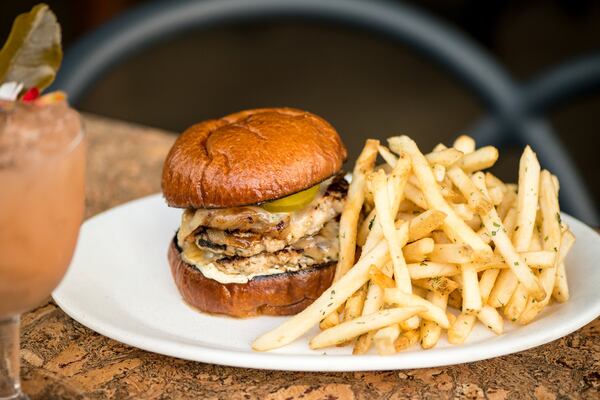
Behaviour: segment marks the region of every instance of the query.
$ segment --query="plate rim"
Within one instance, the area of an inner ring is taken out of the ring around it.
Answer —
[[[559,324],[536,335],[528,335],[517,341],[501,342],[489,347],[489,340],[465,345],[425,350],[419,349],[390,356],[383,356],[372,354],[355,356],[351,355],[328,354],[321,356],[314,354],[293,354],[262,352],[256,352],[252,350],[219,349],[201,344],[193,344],[173,341],[143,332],[131,332],[127,329],[86,312],[60,293],[61,284],[52,294],[54,301],[70,318],[102,335],[122,343],[150,352],[192,361],[237,367],[260,369],[290,371],[337,372],[413,369],[417,368],[440,367],[484,360],[515,353],[543,345],[572,333],[600,316],[600,299],[578,314],[569,319],[567,324]],[[101,212],[86,220],[82,227],[92,224],[97,220],[119,209],[135,206],[139,203],[154,201],[163,196],[160,192],[143,197],[138,198]],[[562,213],[569,225],[577,225],[579,230],[600,237],[591,227],[565,213]],[[318,360],[322,357],[328,359],[327,363]],[[464,351],[466,345],[470,351]],[[418,352],[418,357],[412,356]]]

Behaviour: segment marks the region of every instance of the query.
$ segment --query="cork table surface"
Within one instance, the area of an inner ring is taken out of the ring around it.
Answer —
[[[268,371],[228,367],[185,361],[151,353],[124,345],[95,333],[71,319],[50,301],[23,316],[22,327],[22,377],[24,390],[34,399],[161,399],[182,398],[215,399],[396,399],[410,398],[525,399],[600,398],[600,318],[566,337],[543,346],[515,354],[479,362],[449,367],[399,371],[343,373],[307,373]],[[89,148],[87,178],[87,217],[121,203],[159,191],[162,162],[174,139],[173,135],[163,131],[86,114],[85,121]]]

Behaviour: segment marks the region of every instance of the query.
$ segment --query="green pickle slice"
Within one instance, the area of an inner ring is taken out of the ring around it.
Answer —
[[[262,204],[261,207],[266,210],[273,213],[280,212],[292,212],[297,211],[305,207],[312,202],[319,191],[320,184],[305,190],[283,198]]]

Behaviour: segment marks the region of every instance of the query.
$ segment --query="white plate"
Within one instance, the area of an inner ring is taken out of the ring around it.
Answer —
[[[307,345],[308,339],[316,334],[316,329],[294,343],[276,351],[264,353],[252,352],[250,345],[253,339],[284,321],[285,317],[263,317],[240,320],[203,314],[193,310],[183,302],[172,280],[166,257],[168,245],[179,224],[181,210],[167,208],[160,195],[153,195],[109,210],[87,221],[82,228],[77,249],[71,267],[64,280],[52,296],[67,314],[85,326],[113,339],[149,351],[190,360],[241,367],[284,370],[329,371],[384,370],[440,366],[475,361],[517,352],[552,341],[578,329],[600,315],[600,236],[582,223],[569,216],[563,217],[577,237],[577,241],[567,260],[567,269],[572,298],[569,302],[548,307],[536,321],[524,327],[505,325],[506,334],[495,336],[479,324],[464,345],[451,346],[443,338],[436,348],[425,351],[418,348],[392,356],[383,357],[375,355],[351,356],[348,348],[336,348],[312,352]]]

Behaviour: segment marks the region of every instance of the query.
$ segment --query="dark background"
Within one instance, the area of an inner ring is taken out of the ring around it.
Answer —
[[[80,106],[85,111],[177,131],[205,118],[212,118],[245,108],[265,106],[292,106],[306,109],[324,117],[336,127],[349,147],[351,160],[355,157],[366,137],[384,138],[394,134],[405,133],[413,136],[425,151],[440,141],[447,142],[477,121],[485,111],[475,98],[446,72],[406,47],[369,33],[318,23],[285,20],[243,26],[237,25],[194,32],[160,44],[133,57],[102,79]],[[428,12],[465,33],[486,49],[518,80],[526,80],[555,65],[600,49],[600,0],[546,1],[411,0],[411,4]],[[596,199],[600,199],[599,154],[600,90],[594,95],[576,100],[547,115],[568,150],[574,157]],[[118,14],[142,2],[131,0],[98,0],[64,1],[47,1],[63,26],[63,40],[66,50],[77,38]],[[31,8],[36,1],[20,0],[0,3],[0,35],[5,38],[15,15]],[[506,149],[496,170],[500,176],[512,181],[516,180],[518,149]]]

